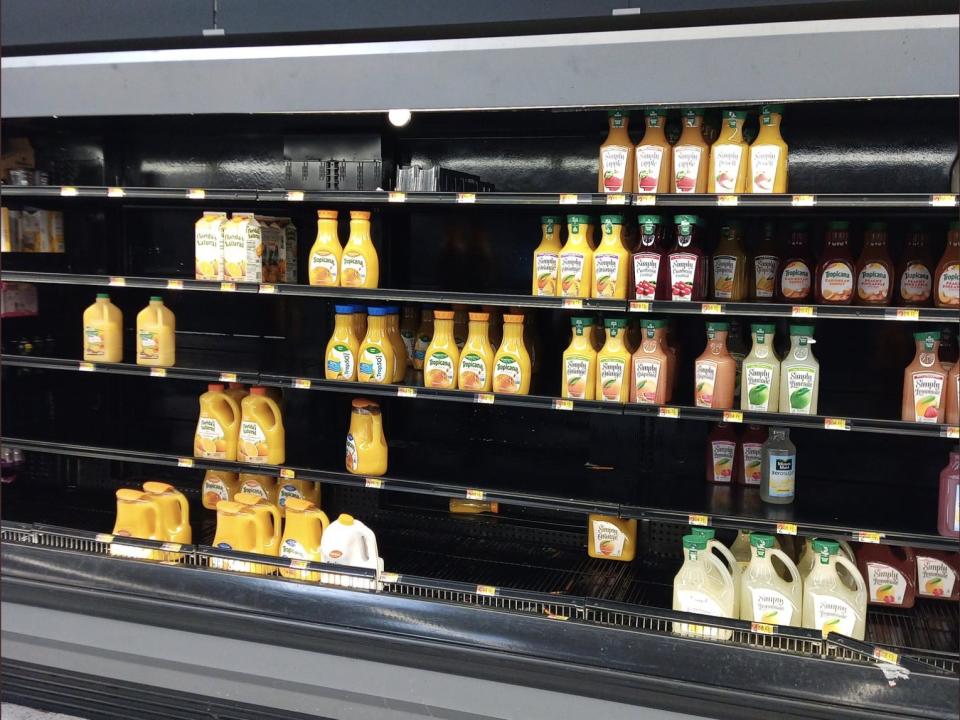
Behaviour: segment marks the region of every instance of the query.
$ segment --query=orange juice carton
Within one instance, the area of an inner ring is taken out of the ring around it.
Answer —
[[[255,219],[260,225],[262,245],[262,282],[269,283],[285,282],[285,234],[279,218],[268,216],[255,215]]]
[[[20,223],[21,213],[4,207],[0,209],[0,252],[20,252]]]
[[[34,208],[25,208],[21,211],[20,220],[20,240],[22,252],[50,252],[52,246],[50,236],[49,216],[47,211]]]
[[[59,211],[48,211],[49,229],[49,237],[50,247],[49,252],[58,253],[65,253],[65,244],[63,226],[63,213]]]
[[[223,280],[223,257],[224,225],[227,221],[227,213],[221,212],[205,211],[195,225],[195,277],[199,280]]]
[[[224,280],[236,282],[263,282],[263,248],[261,227],[253,213],[233,213],[231,219],[224,224],[223,237],[223,264]]]
[[[281,224],[284,231],[285,241],[285,275],[284,282],[294,284],[298,283],[298,236],[296,226],[290,218],[280,218]]]

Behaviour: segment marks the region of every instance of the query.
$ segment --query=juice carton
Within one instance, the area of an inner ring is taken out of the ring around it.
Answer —
[[[284,232],[285,240],[284,246],[285,272],[284,282],[294,284],[298,283],[298,239],[297,228],[290,218],[279,218],[281,226]]]
[[[221,212],[205,211],[202,216],[195,224],[195,277],[199,280],[223,280],[223,255],[224,225],[227,221],[227,213]]]
[[[20,220],[20,240],[22,252],[50,252],[51,244],[50,236],[49,217],[47,211],[34,208],[25,208],[21,211]]]
[[[223,242],[223,264],[224,280],[238,282],[263,282],[263,248],[261,227],[253,213],[233,213],[231,219],[224,225]]]
[[[63,226],[63,213],[59,211],[48,211],[49,225],[49,237],[50,247],[49,252],[58,253],[65,253],[65,246]]]
[[[262,281],[266,283],[274,283],[285,282],[284,271],[282,260],[284,253],[284,233],[278,222],[278,218],[267,216],[256,215],[255,218],[261,228],[262,252]]]

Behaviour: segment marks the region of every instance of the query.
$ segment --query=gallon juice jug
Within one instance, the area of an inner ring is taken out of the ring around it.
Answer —
[[[636,550],[637,519],[624,519],[613,516],[597,514],[590,514],[588,518],[588,554],[593,558],[616,560],[627,562],[634,560]]]
[[[231,396],[227,395],[223,384],[209,384],[207,391],[199,397],[200,413],[195,433],[194,457],[232,461],[237,461],[237,446],[241,414],[239,405]]]
[[[505,314],[503,318],[503,339],[494,359],[493,391],[497,393],[525,395],[529,393],[531,378],[531,359],[524,342],[524,316],[519,314]]]
[[[719,558],[707,549],[708,541],[705,537],[694,535],[685,535],[682,540],[685,560],[674,581],[672,610],[722,618],[733,619],[736,590],[732,576]],[[691,623],[673,622],[673,632],[683,635],[715,639],[728,640],[732,637],[732,631]]]
[[[562,220],[560,216],[542,216],[541,221],[542,240],[533,253],[533,280],[532,295],[537,296],[556,296],[558,285],[558,254],[561,248],[560,233]]]
[[[250,393],[242,383],[237,382],[230,382],[227,386],[224,392],[235,400],[239,408],[241,401]]]
[[[387,326],[388,309],[381,307],[370,307],[368,311],[367,332],[360,346],[357,378],[361,382],[367,382],[381,384],[389,384],[393,382],[395,355],[394,345],[389,336]]]
[[[241,403],[242,416],[239,436],[238,461],[256,464],[282,465],[285,461],[285,440],[283,423],[280,409],[277,403],[267,395],[266,387],[252,387],[249,395]]]
[[[376,536],[372,530],[348,514],[342,514],[324,531],[321,543],[321,561],[325,563],[373,569],[379,574],[382,570],[382,561],[378,555]],[[321,582],[369,589],[373,589],[377,586],[361,579],[348,578],[328,573],[321,573]]]
[[[357,360],[359,352],[359,340],[355,334],[355,324],[352,305],[335,305],[335,318],[333,332],[326,348],[325,365],[325,379],[333,380],[355,381],[357,377]]]
[[[289,500],[294,499],[306,500],[317,506],[320,505],[321,488],[319,482],[305,480],[285,478],[278,480],[276,501],[281,517],[285,516],[286,504]]]
[[[774,547],[774,536],[753,532],[750,537],[752,557],[741,578],[741,591],[740,620],[770,624],[799,626],[802,618],[803,580],[796,566],[786,553]],[[789,580],[783,579],[774,567],[773,558],[777,558],[787,570]]]
[[[322,286],[335,287],[340,285],[340,268],[342,249],[337,232],[337,226],[338,210],[317,210],[317,233],[315,242],[311,249],[308,261],[309,284],[313,286]]]
[[[388,448],[383,432],[382,417],[379,404],[366,399],[353,399],[350,426],[346,441],[346,469],[353,474],[369,476],[378,476],[386,473],[388,464]]]
[[[594,348],[591,340],[593,319],[589,317],[571,317],[572,333],[571,342],[563,354],[563,367],[561,396],[566,399],[593,400],[595,396],[595,386],[597,362],[597,352]]]
[[[457,386],[462,390],[480,392],[489,392],[492,387],[494,351],[489,339],[489,314],[485,312],[469,312],[468,335],[460,356],[460,360],[457,375]]]
[[[280,548],[281,528],[281,519],[278,507],[264,498],[251,494],[239,493],[235,496],[234,501],[251,509],[258,518],[257,522],[263,524],[266,529],[266,536],[263,546],[256,552],[272,556],[278,556]]]
[[[184,544],[189,544],[193,541],[189,515],[189,504],[185,496],[168,483],[149,481],[143,484],[144,491],[157,506],[159,511],[159,527],[163,541]]]
[[[325,513],[312,502],[297,498],[291,498],[287,501],[284,531],[280,546],[280,557],[295,560],[302,560],[313,562],[321,562],[321,541],[323,533],[329,526],[329,521]],[[280,568],[280,574],[284,577],[318,582],[321,574],[287,568]]]
[[[916,549],[917,573],[917,591],[920,596],[934,599],[955,601],[960,600],[960,584],[957,579],[960,574],[960,553],[935,550],[921,549]]]
[[[457,381],[457,371],[459,364],[459,350],[455,341],[453,332],[454,324],[454,311],[435,310],[434,315],[434,333],[430,344],[425,353],[423,369],[423,378],[424,386],[429,388],[450,389],[455,389]]]
[[[173,312],[166,308],[161,297],[151,296],[148,306],[138,313],[136,324],[136,340],[137,364],[151,366],[172,367],[175,363],[175,318]]]
[[[264,554],[271,537],[268,519],[254,512],[253,507],[234,501],[220,501],[217,506],[217,524],[213,544],[214,548],[223,550]],[[273,567],[248,561],[212,557],[209,565],[214,568],[247,573],[264,574]]]
[[[804,580],[803,615],[802,627],[822,631],[825,638],[829,632],[836,632],[863,641],[865,634],[865,625],[867,605],[867,590],[865,581],[854,563],[841,555],[838,542],[818,538],[813,541],[812,547],[816,560],[813,568]],[[846,580],[837,569],[842,568],[847,571]]]
[[[856,560],[859,571],[866,581],[868,592],[868,603],[873,604],[909,608],[913,607],[916,594],[916,583],[917,573],[916,556],[912,548],[874,544],[859,544],[856,553]]]
[[[94,304],[88,307],[83,314],[83,360],[90,362],[108,362],[115,363],[122,362],[122,343],[123,322],[122,313],[118,307],[112,304],[107,293],[98,293]]]
[[[216,510],[217,504],[220,500],[232,500],[235,494],[240,491],[240,484],[237,473],[212,469],[206,471],[202,485],[201,494],[203,508]]]
[[[148,494],[136,489],[123,488],[116,491],[117,505],[116,521],[112,534],[116,537],[129,537],[150,540],[164,541],[159,507]],[[164,553],[158,550],[136,547],[113,542],[110,547],[110,554],[116,556],[143,559],[162,560]]]
[[[350,211],[350,234],[342,253],[340,283],[341,287],[369,288],[377,288],[379,280],[379,262],[377,252],[372,241],[370,231],[370,211]]]
[[[799,560],[797,564],[802,577],[806,577],[815,566],[818,560],[818,555],[814,551],[812,545],[814,538],[804,538],[802,544]],[[852,562],[856,564],[856,557],[853,548],[849,542],[842,540],[835,540],[838,544],[842,555]]]
[[[733,579],[735,592],[733,617],[739,617],[741,592],[740,587],[742,571],[741,565],[731,551],[715,538],[715,529],[704,527],[692,527],[690,533],[707,539],[707,550],[719,556],[724,562]]]

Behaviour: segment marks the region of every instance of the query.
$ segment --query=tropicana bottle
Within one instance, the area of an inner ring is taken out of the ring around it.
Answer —
[[[457,387],[462,390],[482,392],[489,392],[492,387],[494,350],[489,339],[489,314],[485,312],[470,312],[468,316],[468,336],[461,352],[457,376]]]
[[[505,314],[503,318],[503,338],[494,360],[493,388],[496,393],[525,395],[529,393],[531,378],[531,365],[530,356],[525,346],[523,334],[524,326],[524,316],[517,314]]]
[[[444,389],[455,389],[457,385],[457,376],[460,358],[460,353],[453,335],[454,311],[435,310],[434,315],[434,324],[435,328],[431,342],[425,353],[423,371],[425,387]]]
[[[619,109],[608,112],[609,131],[606,139],[600,148],[599,160],[598,193],[629,193],[634,191],[634,146],[628,134],[629,114]]]
[[[707,191],[711,193],[742,193],[746,191],[747,171],[747,144],[743,138],[742,130],[747,115],[746,111],[728,110],[723,113],[723,126],[719,137],[710,150],[709,177]]]
[[[400,310],[399,306],[387,306],[386,308],[388,313],[386,317],[387,334],[394,348],[394,358],[393,381],[395,383],[403,382],[406,372],[408,361],[406,350],[406,346],[400,334]]]
[[[587,239],[588,215],[568,215],[567,219],[568,225],[568,240],[559,252],[559,272],[560,286],[558,295],[565,297],[577,297],[590,298],[592,290],[591,283],[593,273],[593,250]]]
[[[360,382],[367,382],[381,384],[390,384],[393,380],[395,353],[394,347],[387,331],[387,321],[388,309],[381,307],[370,307],[368,311],[368,323],[367,332],[360,346],[357,377]]]
[[[311,249],[308,261],[308,270],[309,284],[313,286],[322,286],[335,287],[340,284],[340,268],[342,249],[338,235],[338,210],[317,210],[317,233],[315,242]]]
[[[750,352],[743,362],[740,410],[755,412],[778,412],[779,408],[781,364],[773,349],[775,324],[751,324],[753,344]]]
[[[355,325],[352,315],[352,305],[335,305],[335,324],[334,329],[326,349],[325,372],[325,379],[333,380],[355,381],[357,377],[357,360],[359,352],[359,341],[355,334]]]
[[[370,229],[370,211],[350,211],[350,235],[341,255],[341,266],[340,285],[344,287],[369,288],[377,288],[379,281],[379,262],[377,253],[371,238]]]
[[[571,317],[572,335],[570,344],[564,352],[562,360],[563,364],[561,397],[567,399],[593,400],[595,396],[597,353],[591,341],[593,321],[591,317]]]
[[[561,217],[557,216],[542,216],[541,221],[542,240],[533,253],[533,280],[532,295],[537,296],[556,296],[558,292],[558,254],[562,246],[560,241]]]

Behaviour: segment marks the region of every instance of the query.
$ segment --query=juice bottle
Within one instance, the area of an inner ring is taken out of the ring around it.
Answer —
[[[798,568],[802,577],[806,578],[814,568],[818,562],[819,558],[818,554],[813,550],[813,542],[816,538],[804,538],[798,564]],[[853,563],[857,563],[855,553],[851,544],[843,540],[838,540],[835,538],[824,538],[835,540],[838,544],[840,553]]]
[[[748,147],[743,138],[742,130],[747,115],[746,111],[730,110],[723,112],[723,122],[719,138],[711,145],[707,193],[742,193],[746,191],[747,173],[747,165],[746,156]]]
[[[675,301],[697,301],[705,299],[707,290],[708,260],[704,255],[698,237],[700,226],[699,217],[691,215],[678,215],[674,217],[676,238],[673,246],[667,256],[670,286],[668,299]]]
[[[783,111],[783,105],[766,105],[761,108],[759,133],[750,147],[746,193],[786,193],[788,186],[787,178],[788,170],[788,148],[781,135],[780,128]]]
[[[243,399],[248,395],[248,391],[242,383],[236,382],[229,382],[224,392],[229,396],[233,398],[239,406]]]
[[[321,562],[321,541],[323,532],[329,525],[329,521],[325,513],[312,502],[292,497],[287,504],[284,530],[280,543],[279,557],[314,562]],[[283,577],[319,582],[319,573],[312,573],[301,570],[280,568],[280,573]]]
[[[185,496],[168,483],[149,481],[143,484],[144,491],[157,506],[159,513],[159,528],[162,540],[175,543],[188,544],[192,543],[192,532],[189,516],[189,504]],[[168,560],[180,559],[178,557],[170,557],[176,553],[168,553]]]
[[[403,310],[402,319],[400,325],[400,336],[404,344],[406,353],[408,367],[413,367],[417,331],[419,314],[416,306],[412,305],[404,305]]]
[[[622,240],[623,215],[602,215],[601,220],[601,240],[593,256],[592,297],[609,298],[626,299],[629,281],[629,262],[630,253],[624,248]]]
[[[378,556],[377,541],[374,532],[360,521],[347,514],[342,514],[324,531],[321,543],[321,561],[328,564],[345,565],[375,570],[379,574],[383,568],[383,561]],[[341,585],[365,589],[377,589],[380,585],[365,579],[353,579],[334,573],[321,572],[321,583]]]
[[[395,358],[395,350],[387,331],[387,309],[382,307],[369,307],[368,312],[368,325],[367,332],[360,346],[357,379],[361,382],[388,384],[393,381],[393,377]]]
[[[425,306],[421,312],[421,321],[416,333],[415,348],[413,356],[413,365],[415,369],[421,370],[423,366],[423,361],[427,350],[432,340],[434,330],[433,323],[433,308],[430,306]]]
[[[206,471],[203,479],[201,491],[202,504],[205,509],[215,510],[219,500],[231,500],[239,490],[239,485],[237,473],[212,469]]]
[[[277,478],[269,475],[254,473],[239,473],[237,491],[231,496],[231,500],[235,498],[237,494],[255,495],[273,504],[277,504],[278,500],[278,483]]]
[[[666,258],[666,250],[663,245],[664,233],[661,216],[657,215],[643,215],[638,218],[638,247],[633,256],[633,280],[636,299],[649,301],[668,299],[668,291],[670,284],[668,262]]]
[[[136,338],[137,356],[137,364],[142,365],[168,367],[175,365],[175,318],[173,312],[166,308],[161,297],[151,296],[148,306],[137,314],[137,334]]]
[[[469,316],[469,327],[467,339],[462,350],[457,375],[457,386],[462,390],[467,390],[479,392],[489,392],[492,387],[494,350],[489,340],[489,314],[484,312],[470,312]]]
[[[954,363],[948,372],[945,392],[946,396],[945,422],[951,425],[956,425],[960,424],[960,363]]]
[[[672,159],[673,178],[671,192],[678,193],[704,193],[707,189],[709,146],[703,135],[703,109],[692,108],[682,111],[682,131],[677,143],[673,146]]]
[[[122,344],[123,320],[121,310],[111,302],[108,293],[97,293],[95,302],[84,311],[83,318],[83,360],[90,362],[104,362],[117,363],[122,362]]]
[[[910,608],[915,605],[917,569],[915,552],[910,548],[876,544],[859,544],[856,553],[856,559],[859,571],[865,580],[868,592],[868,603],[873,604]]]
[[[789,438],[789,430],[785,428],[770,427],[768,433],[768,439],[762,446],[760,496],[764,502],[774,504],[788,504],[793,502],[795,497],[797,460],[796,448]]]
[[[135,489],[123,488],[116,491],[117,507],[115,524],[112,533],[116,537],[130,537],[149,540],[164,540],[158,506],[147,493]],[[122,544],[115,542],[110,545],[110,555],[158,560],[163,558],[159,551]]]
[[[503,316],[504,321],[503,330],[503,340],[495,355],[494,366],[493,388],[496,393],[527,395],[529,391],[531,376],[531,364],[529,354],[524,344],[523,337],[523,315],[508,314]]]
[[[785,253],[785,257],[777,277],[776,294],[778,301],[786,303],[804,304],[811,301],[815,264],[810,250],[807,224],[802,222],[796,222],[791,225],[790,235]]]
[[[936,269],[933,286],[935,290],[934,305],[939,308],[960,308],[960,221],[955,220],[950,222],[946,247]]]
[[[731,356],[736,362],[736,374],[734,395],[735,401],[735,405],[739,405],[741,397],[742,373],[743,362],[749,351],[749,349],[744,342],[740,320],[736,318],[731,318],[727,344],[728,350]]]
[[[464,344],[468,335],[468,305],[454,304],[452,307],[454,313],[453,322],[453,336],[458,349],[462,350]]]
[[[636,403],[661,405],[668,402],[670,385],[672,379],[669,368],[670,362],[668,353],[664,346],[665,340],[665,321],[658,319],[645,319],[642,323],[643,336],[640,345],[632,357],[631,388],[630,401]]]
[[[720,409],[731,409],[733,405],[733,398],[735,381],[736,363],[727,350],[726,343],[729,326],[727,322],[707,322],[707,345],[704,351],[695,362],[695,390],[694,397],[696,406]]]
[[[822,254],[815,272],[815,294],[816,302],[821,304],[842,305],[851,305],[854,292],[856,275],[849,244],[849,223],[845,221],[831,221],[828,225],[828,230]]]
[[[741,410],[756,412],[779,412],[781,364],[773,349],[774,334],[776,326],[772,324],[751,323],[751,333],[753,340],[751,351],[743,363],[741,403]]]
[[[955,601],[960,600],[960,585],[957,581],[960,570],[960,553],[924,549],[920,548],[916,550],[917,574],[917,591],[919,596],[930,598]]]
[[[896,295],[899,304],[914,307],[923,307],[931,304],[934,269],[930,258],[927,235],[921,223],[916,223],[911,226],[907,242],[897,272]]]
[[[665,109],[647,109],[644,114],[646,128],[642,139],[636,146],[635,158],[636,178],[634,191],[638,193],[670,193],[672,178],[672,149],[664,133],[667,113]]]
[[[335,305],[335,323],[332,335],[326,347],[325,378],[331,380],[355,381],[357,377],[357,359],[359,352],[359,341],[355,334],[355,322],[352,315],[353,305]]]
[[[451,513],[460,514],[480,514],[487,513],[498,514],[500,505],[496,502],[472,500],[450,498],[448,506]]]
[[[597,355],[597,366],[595,396],[600,401],[626,403],[629,396],[630,384],[627,370],[630,365],[631,355],[624,343],[627,321],[623,319],[605,319],[606,342]]]
[[[636,541],[637,519],[623,519],[613,516],[597,514],[590,514],[588,518],[588,553],[590,557],[628,562],[634,559],[636,551]]]
[[[541,242],[533,252],[533,282],[532,295],[537,296],[556,296],[558,287],[558,254],[561,249],[560,233],[562,220],[560,216],[542,216],[541,221],[541,229],[542,235]]]
[[[742,228],[738,221],[730,221],[721,228],[721,238],[712,259],[713,298],[717,299],[736,302],[743,301],[747,295],[747,256],[742,244]]]
[[[309,274],[309,285],[314,286],[322,286],[335,287],[340,285],[340,268],[342,253],[342,249],[338,234],[338,210],[317,210],[317,233],[315,242],[311,249],[308,262]]]
[[[696,535],[685,535],[682,540],[685,558],[684,563],[674,579],[672,610],[722,618],[733,618],[736,594],[736,589],[731,574],[720,559],[707,549],[708,538]],[[684,635],[727,640],[732,637],[732,631],[692,624],[673,622],[672,631]]]
[[[818,414],[819,376],[819,363],[812,353],[814,327],[810,325],[790,325],[791,349],[781,363],[779,412],[794,414],[814,415]]]
[[[940,332],[925,331],[914,333],[916,352],[914,360],[905,368],[902,398],[902,420],[907,422],[942,423],[945,406],[944,396],[947,374],[939,360]]]
[[[379,281],[379,262],[377,253],[372,241],[370,231],[370,211],[350,211],[350,235],[342,253],[340,285],[344,287],[369,288],[377,288]]]
[[[621,110],[613,110],[608,113],[609,132],[606,139],[600,148],[599,163],[598,192],[605,193],[625,193],[634,192],[634,146],[628,134],[629,113]]]
[[[387,472],[388,448],[383,431],[381,410],[378,404],[372,401],[360,398],[353,400],[349,430],[346,439],[346,469],[356,475],[378,476]]]
[[[872,222],[867,224],[867,228],[863,248],[857,262],[856,269],[857,286],[856,305],[889,306],[893,297],[894,279],[893,264],[887,248],[887,225],[882,222]]]
[[[715,425],[709,434],[707,440],[706,479],[708,483],[723,484],[731,484],[739,471],[736,450],[738,442],[737,433],[729,423],[722,422]]]
[[[742,529],[738,531],[737,536],[730,547],[730,551],[736,560],[741,573],[746,569],[752,557],[752,549],[750,543],[750,532]]]
[[[224,384],[208,384],[208,390],[199,397],[200,411],[195,433],[194,450],[194,457],[232,461],[236,461],[239,427],[241,416],[240,406],[233,398],[225,393]]]
[[[712,528],[695,526],[690,528],[690,534],[705,538],[707,542],[707,550],[716,555],[724,562],[732,578],[734,586],[734,604],[733,617],[739,617],[740,599],[740,586],[742,569],[734,554],[715,538],[716,531]]]
[[[387,306],[386,309],[388,313],[386,317],[387,329],[387,333],[394,349],[394,367],[392,379],[396,383],[402,382],[405,376],[408,359],[406,353],[406,347],[403,340],[400,335],[400,328],[399,324],[400,316],[400,308],[397,306]]]
[[[235,496],[234,501],[251,509],[258,521],[264,525],[266,529],[264,544],[256,552],[274,557],[279,556],[282,525],[278,507],[273,503],[266,499],[256,495],[241,492]],[[272,566],[264,566],[264,574],[275,572]]]
[[[568,237],[567,241],[559,252],[559,269],[560,287],[558,295],[565,297],[590,297],[592,290],[591,282],[593,274],[593,250],[587,239],[587,225],[589,221],[589,217],[585,215],[568,215],[567,219],[568,223]]]
[[[281,516],[285,516],[287,503],[292,499],[305,500],[319,506],[321,491],[320,483],[307,480],[285,478],[277,482],[277,493],[276,502]]]
[[[434,315],[434,324],[435,328],[432,340],[425,354],[423,370],[425,387],[445,389],[457,389],[457,373],[459,365],[460,353],[453,335],[454,311],[435,310]]]
[[[354,334],[359,343],[366,335],[367,323],[367,307],[363,305],[356,305],[351,305],[351,316],[353,320],[354,330]]]
[[[802,614],[804,628],[822,631],[825,638],[832,631],[860,640],[864,640],[867,599],[866,585],[855,564],[839,554],[839,544],[835,541],[817,538],[813,542],[813,550],[817,557],[813,568],[804,580],[804,592]],[[838,571],[839,566],[848,572],[848,583]]]
[[[217,520],[216,531],[213,542],[213,547],[218,549],[265,554],[264,551],[270,540],[269,528],[264,517],[257,515],[251,507],[235,501],[220,501],[217,506]],[[264,567],[260,564],[247,561],[227,559],[214,557],[210,559],[210,567],[240,572],[264,574]]]
[[[943,536],[956,538],[960,536],[960,453],[951,451],[947,466],[945,466],[940,475],[940,485],[938,517],[938,532]]]
[[[593,319],[589,317],[571,317],[572,333],[571,342],[563,354],[563,385],[560,396],[567,399],[594,400],[595,396],[595,389],[597,370],[597,353],[591,339]]]
[[[777,279],[780,273],[780,259],[776,239],[774,222],[765,222],[762,227],[761,234],[761,239],[753,255],[749,275],[749,296],[751,301],[758,302],[772,302],[775,294]],[[807,275],[809,284],[809,270]]]
[[[741,589],[740,620],[779,625],[799,626],[802,616],[803,594],[803,581],[796,566],[786,553],[774,547],[775,537],[762,533],[751,533],[750,538],[752,557],[741,578]],[[773,565],[772,558],[777,558],[787,570],[790,580],[783,579]]]
[[[741,485],[758,487],[761,483],[762,475],[762,467],[763,445],[768,439],[767,427],[755,425],[748,425],[741,436],[738,448],[738,462],[741,470],[736,476],[736,483]]]
[[[238,453],[238,461],[259,464],[282,465],[285,461],[285,442],[283,422],[280,409],[277,403],[267,396],[266,387],[251,387],[250,393],[241,403],[241,420]]]

